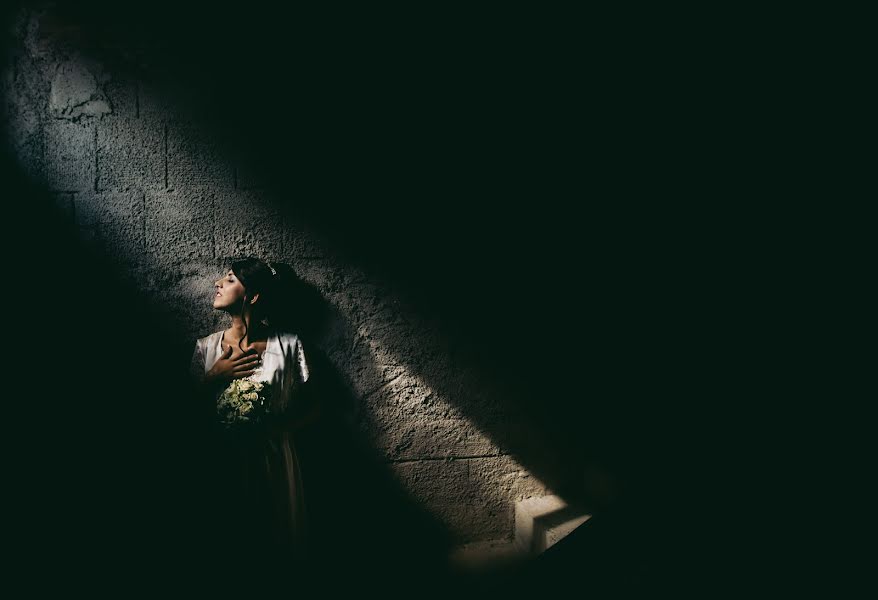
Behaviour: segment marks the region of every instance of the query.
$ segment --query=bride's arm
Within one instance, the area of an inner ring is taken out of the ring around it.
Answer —
[[[305,357],[304,349],[300,338],[296,337],[294,342],[291,346],[292,352],[288,357],[286,366],[289,379],[289,398],[286,404],[286,413],[281,416],[277,423],[282,429],[295,430],[309,426],[319,419],[322,411],[309,364]]]

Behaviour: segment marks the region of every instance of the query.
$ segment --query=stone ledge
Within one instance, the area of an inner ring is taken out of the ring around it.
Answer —
[[[565,537],[591,517],[579,508],[568,504],[558,496],[550,495],[548,496],[529,498],[516,503],[515,508],[515,541],[521,552],[533,555],[541,553]]]
[[[449,558],[451,567],[460,570],[474,570],[497,569],[512,566],[528,560],[538,555],[568,535],[592,516],[577,507],[569,505],[558,496],[549,495],[529,498],[515,503],[515,520],[514,537],[507,539],[494,539],[463,544],[454,548]]]

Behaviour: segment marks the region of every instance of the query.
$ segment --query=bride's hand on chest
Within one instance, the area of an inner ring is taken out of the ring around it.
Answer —
[[[213,381],[229,382],[234,379],[245,378],[255,373],[257,369],[261,364],[261,359],[256,350],[251,346],[243,353],[231,347],[226,348],[220,356],[212,368],[206,373],[206,378]]]

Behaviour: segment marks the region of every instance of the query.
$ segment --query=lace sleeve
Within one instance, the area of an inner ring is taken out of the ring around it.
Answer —
[[[311,389],[313,384],[308,383],[312,377],[311,367],[307,358],[305,350],[301,340],[297,335],[293,335],[289,340],[287,355],[287,365],[285,371],[285,377],[287,392],[285,396],[285,405],[283,411],[288,417],[297,419],[308,413],[313,409],[314,397]]]
[[[310,375],[310,371],[308,363],[306,359],[305,352],[300,338],[297,335],[294,352],[296,369],[295,372],[295,376],[296,382],[300,385],[308,381]]]

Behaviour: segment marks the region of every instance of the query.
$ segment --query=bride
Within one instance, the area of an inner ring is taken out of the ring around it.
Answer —
[[[201,391],[216,403],[234,380],[262,383],[267,391],[268,426],[255,436],[221,436],[219,458],[220,503],[228,509],[228,517],[221,525],[224,537],[236,545],[242,543],[264,549],[301,551],[306,541],[306,511],[301,472],[293,432],[313,418],[314,413],[303,419],[309,369],[302,343],[298,335],[274,326],[285,304],[281,297],[284,280],[296,278],[287,265],[273,265],[256,258],[249,257],[232,263],[225,275],[214,282],[213,308],[228,313],[231,322],[229,327],[197,339],[192,357],[191,373]]]

